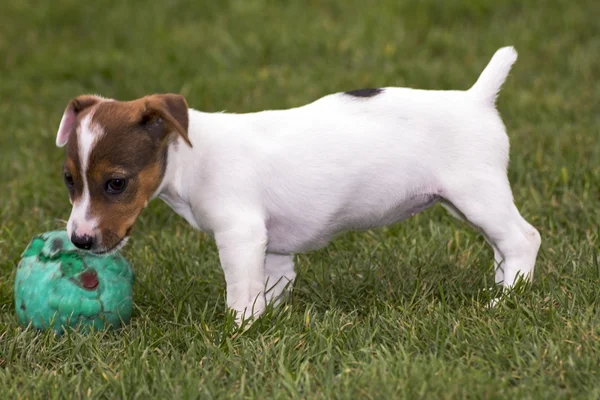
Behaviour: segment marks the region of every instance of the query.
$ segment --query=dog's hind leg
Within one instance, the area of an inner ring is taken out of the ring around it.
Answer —
[[[479,227],[475,226],[467,220],[465,216],[451,203],[446,200],[442,200],[441,203],[444,208],[448,211],[450,215],[461,221],[465,222],[469,225],[474,229],[482,233],[487,243],[492,247],[494,254],[494,260],[495,280],[496,284],[501,284],[504,280],[504,273],[501,264],[503,260],[503,257],[496,245],[487,236]]]
[[[444,191],[443,196],[449,209],[455,208],[459,215],[464,217],[469,223],[480,230],[494,249],[496,265],[496,282],[501,284],[505,287],[512,287],[520,276],[526,280],[532,280],[537,255],[541,242],[540,233],[522,217],[514,204],[511,189],[507,178],[496,173],[480,173],[476,176],[455,179]]]

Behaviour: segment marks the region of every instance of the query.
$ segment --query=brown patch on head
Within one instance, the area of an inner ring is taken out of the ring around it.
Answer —
[[[62,141],[67,143],[67,157],[63,169],[63,174],[68,173],[73,177],[73,186],[69,188],[69,197],[72,203],[76,203],[83,193],[83,183],[81,165],[81,161],[79,157],[79,140],[77,136],[77,130],[82,120],[95,108],[93,107],[106,100],[98,96],[83,95],[70,100],[62,119],[67,123],[61,122],[57,139],[57,143],[62,135]]]
[[[90,216],[98,221],[97,229],[100,231],[102,240],[98,245],[98,251],[107,251],[115,247],[124,237],[128,236],[138,216],[160,184],[166,170],[168,145],[179,136],[191,146],[187,135],[188,121],[187,104],[181,95],[154,95],[127,102],[109,101],[100,103],[94,110],[90,124],[101,131],[89,154],[86,176],[90,199]],[[126,180],[125,188],[119,193],[110,193],[106,188],[111,180]],[[78,160],[67,158],[67,163],[77,164]]]
[[[87,95],[81,95],[69,101],[61,120],[57,134],[56,141],[57,146],[62,147],[76,134],[74,134],[82,118],[97,104],[105,100],[99,96]]]
[[[101,97],[92,95],[81,95],[71,100],[67,108],[72,108],[75,113],[80,116],[84,114],[84,111],[89,110],[94,105],[104,100]]]
[[[69,192],[69,196],[71,203],[77,203],[83,194],[83,184],[81,166],[78,149],[78,143],[76,135],[73,135],[73,138],[69,140],[67,147],[67,155],[63,169],[63,174],[70,174],[72,177],[73,183],[72,187],[68,187]]]

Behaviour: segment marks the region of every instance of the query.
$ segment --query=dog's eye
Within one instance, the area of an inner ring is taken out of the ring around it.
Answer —
[[[64,174],[64,181],[66,185],[69,189],[73,188],[74,184],[74,180],[72,175],[70,173],[66,172]]]
[[[127,180],[125,179],[111,179],[106,182],[106,184],[105,189],[107,193],[112,194],[118,194],[123,192],[127,185]]]

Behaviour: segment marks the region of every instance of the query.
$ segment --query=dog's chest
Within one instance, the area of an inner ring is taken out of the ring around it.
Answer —
[[[170,195],[167,193],[163,193],[158,197],[170,206],[176,213],[182,217],[195,229],[202,230],[195,219],[191,208],[190,203],[185,201],[179,197]]]

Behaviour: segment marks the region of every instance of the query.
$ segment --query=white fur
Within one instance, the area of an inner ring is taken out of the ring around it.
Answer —
[[[227,304],[238,313],[238,317],[261,314],[268,301],[277,300],[286,286],[294,280],[293,254],[324,246],[339,232],[352,229],[363,229],[395,223],[416,213],[439,201],[454,215],[467,221],[481,231],[495,251],[496,282],[510,288],[519,276],[531,279],[540,242],[539,233],[521,217],[514,204],[506,173],[510,143],[493,101],[517,56],[513,48],[503,48],[497,52],[474,86],[469,91],[430,91],[388,87],[375,97],[361,98],[341,93],[329,95],[300,108],[246,114],[206,113],[189,109],[189,137],[194,147],[190,148],[180,141],[170,146],[166,173],[156,195],[168,203],[194,227],[214,233],[227,283]]]
[[[516,57],[516,51],[511,47],[498,50],[473,87],[467,91],[430,91],[388,87],[375,97],[361,98],[340,93],[329,95],[300,108],[245,114],[211,114],[189,109],[189,135],[194,148],[178,143],[171,147],[166,175],[157,194],[195,227],[214,233],[227,283],[227,302],[239,315],[261,314],[267,301],[277,299],[286,285],[294,280],[293,254],[324,246],[339,232],[352,229],[363,229],[395,223],[439,201],[454,215],[467,221],[481,231],[495,250],[496,281],[510,288],[520,276],[531,279],[541,239],[538,232],[521,217],[514,204],[506,172],[509,154],[509,140],[493,102]]]
[[[91,210],[90,193],[87,176],[89,161],[89,156],[94,145],[104,133],[103,128],[91,122],[93,112],[90,112],[82,121],[77,131],[78,145],[78,152],[80,163],[82,182],[83,189],[81,198],[73,204],[71,215],[67,224],[67,231],[70,238],[73,233],[76,236],[89,236],[94,237],[96,241],[100,240],[100,232],[97,232],[98,222],[96,218],[91,217]]]

